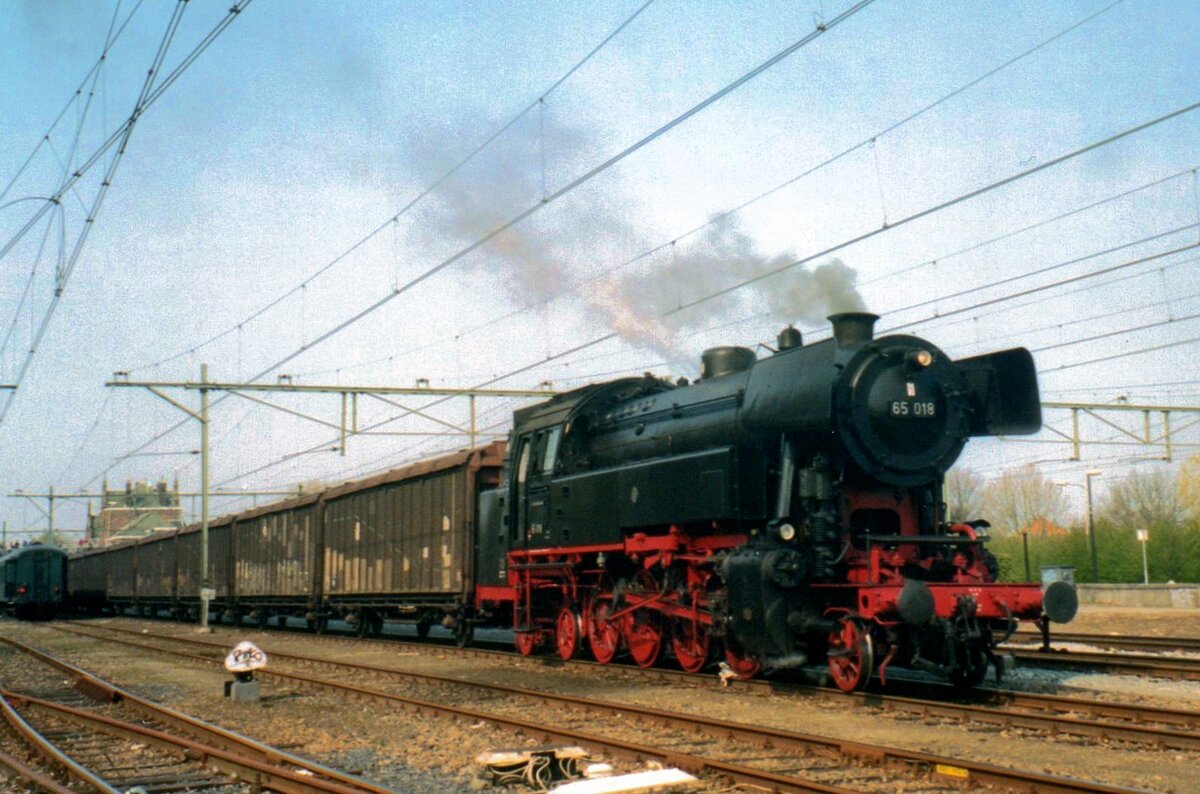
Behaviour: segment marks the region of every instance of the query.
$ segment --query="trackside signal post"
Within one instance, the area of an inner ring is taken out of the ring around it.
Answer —
[[[332,448],[344,455],[348,435],[428,436],[466,435],[473,447],[478,437],[475,409],[477,397],[528,397],[549,398],[557,393],[548,388],[533,390],[501,389],[451,389],[420,386],[414,388],[302,385],[292,384],[287,376],[281,376],[277,384],[212,382],[208,380],[208,366],[201,363],[199,381],[169,382],[130,381],[127,372],[115,372],[107,387],[142,387],[200,422],[201,489],[201,553],[200,626],[206,630],[208,623],[208,604],[215,596],[209,575],[209,482],[210,472],[209,449],[209,391],[228,392],[251,401],[340,431],[340,446]],[[438,424],[444,429],[436,432],[402,432],[358,430],[357,403],[360,394],[404,410],[406,415],[415,415]],[[337,394],[341,396],[341,425],[336,424],[244,393],[244,391]],[[385,395],[469,397],[470,418],[468,426],[464,428],[388,399]],[[200,391],[199,411],[194,410],[166,394],[164,388]]]

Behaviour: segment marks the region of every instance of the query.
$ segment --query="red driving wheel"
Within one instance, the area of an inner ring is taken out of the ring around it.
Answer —
[[[624,635],[632,658],[639,667],[647,668],[653,665],[657,660],[663,644],[663,630],[657,613],[645,609],[634,612],[625,623]]]
[[[579,653],[582,647],[583,641],[582,621],[578,612],[570,606],[560,609],[556,623],[555,642],[558,655],[564,660],[574,659]]]
[[[609,621],[608,616],[613,612],[611,594],[591,599],[586,610],[586,628],[588,641],[593,656],[600,664],[610,663],[619,650],[621,635],[618,625],[619,621]]]
[[[837,628],[830,632],[829,638],[828,661],[831,677],[838,688],[846,692],[853,692],[863,689],[871,678],[874,668],[874,651],[872,638],[866,626],[859,618],[851,616],[840,619]]]
[[[677,618],[672,623],[671,643],[674,654],[681,668],[690,673],[697,673],[705,667],[709,660],[710,643],[707,627],[698,621],[686,618]]]

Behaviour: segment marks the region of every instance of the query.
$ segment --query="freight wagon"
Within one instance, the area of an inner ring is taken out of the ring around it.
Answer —
[[[385,619],[412,622],[422,636],[436,623],[452,629],[464,643],[470,634],[474,590],[474,544],[478,490],[497,487],[507,445],[498,442],[394,469],[374,477],[334,486],[315,493],[211,520],[207,585],[216,592],[211,607],[221,619],[239,624],[245,618],[262,627],[274,618],[282,625],[288,617],[304,618],[312,630],[322,631],[330,619],[343,618],[354,624],[362,634],[380,632]],[[200,571],[200,529],[192,526],[120,547],[88,551],[71,558],[71,598],[82,606],[148,615],[168,612],[175,617],[198,618],[200,589],[205,580]]]

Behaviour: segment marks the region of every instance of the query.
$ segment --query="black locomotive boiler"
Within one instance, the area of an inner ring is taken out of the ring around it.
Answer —
[[[682,668],[696,672],[720,657],[738,675],[825,659],[835,684],[851,692],[896,664],[936,672],[966,687],[980,682],[991,665],[1002,672],[993,647],[1022,620],[1063,622],[1073,618],[1077,603],[1070,585],[998,584],[994,561],[970,525],[947,523],[941,485],[969,437],[1034,433],[1042,426],[1036,376],[1030,352],[1019,348],[955,361],[929,342],[907,334],[873,338],[874,314],[832,315],[833,338],[805,346],[794,328],[780,335],[778,352],[759,361],[749,348],[714,348],[705,353],[700,381],[677,385],[650,376],[591,385],[515,412],[504,485],[481,495],[475,603],[478,616],[511,615],[517,646],[525,655],[549,644],[565,659],[587,650],[603,664],[626,650],[638,665],[654,665],[667,647]]]

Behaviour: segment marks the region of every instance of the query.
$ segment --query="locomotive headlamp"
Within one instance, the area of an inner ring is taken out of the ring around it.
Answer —
[[[909,351],[906,356],[906,362],[911,369],[925,368],[931,365],[933,361],[933,356],[930,351],[923,349]]]
[[[778,528],[778,534],[781,540],[788,542],[792,541],[796,536],[796,529],[791,523],[783,523]]]

